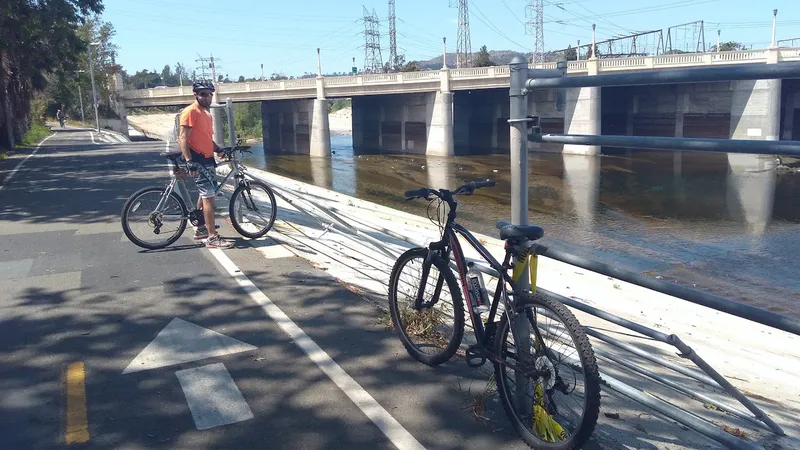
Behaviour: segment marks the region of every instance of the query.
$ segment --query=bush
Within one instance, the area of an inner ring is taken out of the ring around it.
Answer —
[[[24,146],[34,146],[38,144],[43,139],[48,136],[52,133],[50,129],[46,126],[40,122],[36,120],[32,120],[31,125],[27,132],[23,135],[21,143]]]

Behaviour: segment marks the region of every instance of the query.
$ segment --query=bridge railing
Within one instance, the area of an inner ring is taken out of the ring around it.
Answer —
[[[588,73],[590,64],[596,64],[597,72],[617,72],[656,69],[678,68],[683,67],[768,63],[768,52],[775,51],[777,61],[800,61],[800,48],[781,48],[773,50],[754,50],[666,55],[624,58],[573,61],[567,62],[567,74],[579,75]],[[440,70],[336,77],[327,77],[323,79],[324,85],[340,87],[366,85],[388,85],[410,83],[431,83],[432,86],[440,81]],[[257,92],[308,89],[310,93],[315,88],[316,80],[312,78],[276,81],[261,81],[238,83],[225,83],[217,86],[221,94],[231,93]],[[506,79],[510,76],[508,66],[453,69],[449,70],[449,77],[460,80],[494,78]],[[184,97],[191,99],[191,86],[181,87],[157,88],[124,91],[123,98],[132,100],[152,98],[175,97]],[[529,69],[556,69],[556,62],[529,65]]]

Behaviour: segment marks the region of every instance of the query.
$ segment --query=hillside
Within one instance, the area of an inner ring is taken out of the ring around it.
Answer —
[[[523,54],[524,53],[508,50],[490,50],[489,53],[491,61],[498,65],[505,65],[509,64],[512,58],[517,55],[522,56],[528,60],[529,62],[532,54],[530,52]],[[420,68],[424,70],[431,70],[440,69],[442,66],[442,56],[436,56],[438,57],[423,61],[418,61]],[[449,68],[454,68],[456,65],[456,53],[447,53],[447,64]],[[548,53],[544,56],[546,61],[555,61],[559,59],[560,54],[558,55]],[[474,59],[478,52],[473,52],[473,57]]]

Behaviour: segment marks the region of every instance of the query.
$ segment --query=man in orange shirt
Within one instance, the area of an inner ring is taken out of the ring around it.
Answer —
[[[214,174],[216,170],[216,161],[213,154],[221,150],[213,140],[213,124],[210,109],[214,88],[212,82],[202,81],[194,82],[193,90],[196,101],[182,110],[180,117],[180,135],[179,144],[191,176],[194,176],[199,192],[198,208],[202,209],[206,225],[198,228],[195,235],[196,240],[206,238],[206,246],[210,248],[233,248],[233,242],[224,239],[217,233],[215,223],[215,189]]]

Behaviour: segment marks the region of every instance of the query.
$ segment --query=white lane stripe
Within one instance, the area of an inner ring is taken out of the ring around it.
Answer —
[[[197,429],[203,430],[248,420],[254,417],[252,411],[223,363],[216,363],[200,367],[177,371],[176,375],[179,380]]]
[[[43,143],[55,135],[56,134],[52,134],[41,141],[36,147],[33,152],[24,158],[6,177],[0,185],[0,190],[2,190],[10,181],[17,172],[23,165],[26,161],[37,153]]]
[[[357,406],[384,434],[399,450],[424,450],[425,448],[365,390],[348,374],[298,326],[242,273],[239,269],[221,249],[209,249],[211,253],[217,260],[248,294],[295,342],[308,356]]]
[[[89,132],[91,139],[93,144],[98,145],[99,145],[96,141],[95,143],[94,134],[91,132]]]

